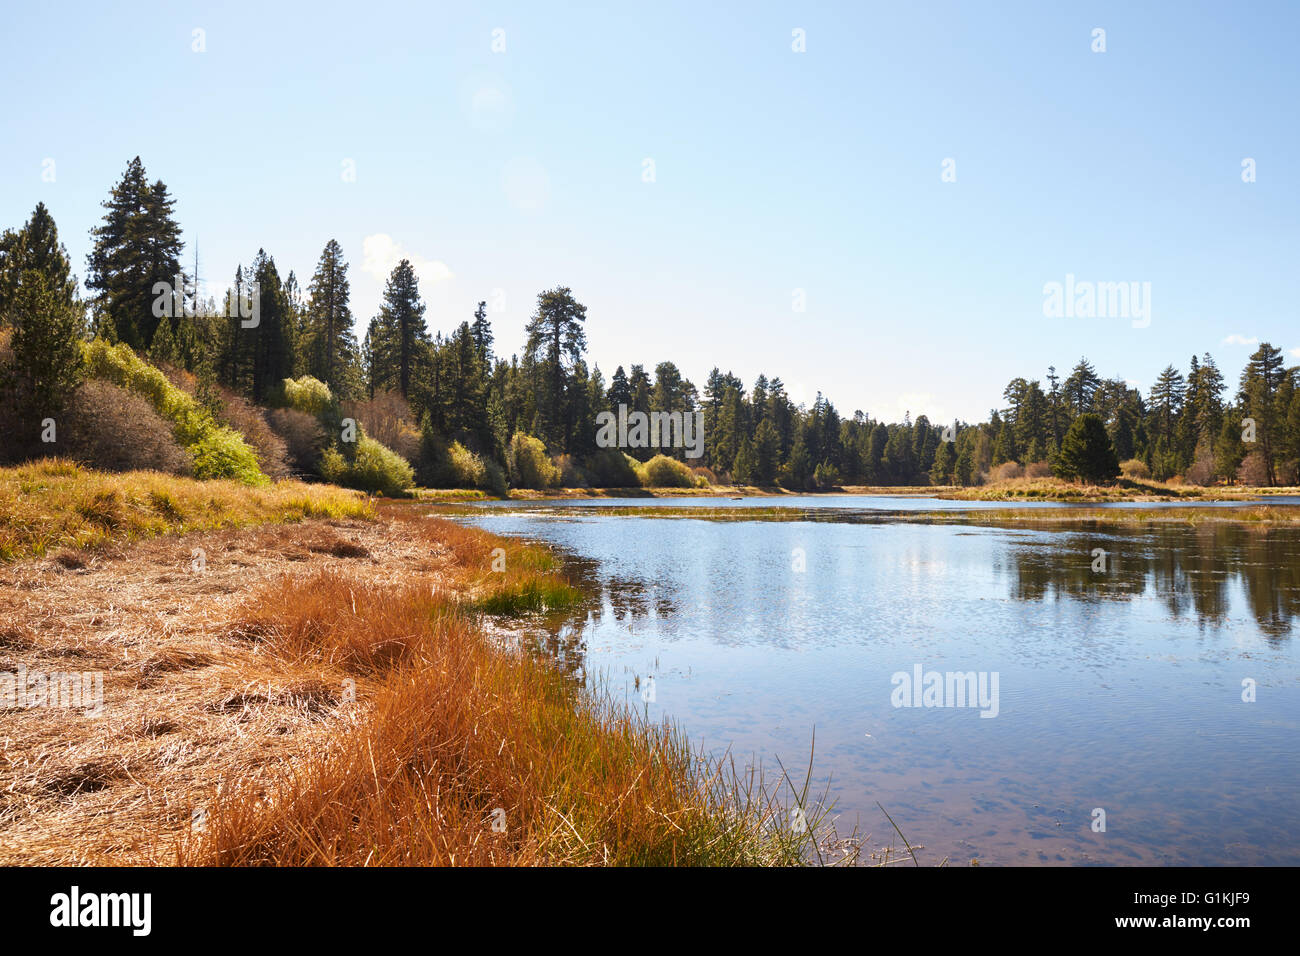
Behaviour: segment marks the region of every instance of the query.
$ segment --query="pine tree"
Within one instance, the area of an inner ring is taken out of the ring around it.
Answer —
[[[350,291],[347,265],[339,242],[330,238],[322,251],[308,289],[308,302],[305,310],[304,333],[301,349],[306,372],[326,383],[337,394],[347,395],[347,372],[357,360],[358,347],[353,330],[353,316],[349,307]]]
[[[611,378],[607,396],[609,408],[616,414],[620,405],[631,407],[633,400],[633,394],[623,367],[619,365],[616,369]]]
[[[293,373],[293,348],[291,319],[288,299],[273,259],[260,248],[252,266],[254,290],[258,303],[258,322],[254,327],[238,329],[251,342],[251,398],[256,403],[265,403],[274,388]]]
[[[536,383],[539,411],[543,416],[543,439],[547,446],[569,452],[571,435],[565,407],[567,394],[568,370],[581,360],[587,345],[583,325],[586,318],[586,307],[577,301],[568,287],[557,287],[539,294],[536,310],[526,325],[527,340],[524,351],[535,362],[540,374]]]
[[[1195,420],[1198,448],[1208,448],[1212,447],[1221,429],[1223,413],[1222,394],[1226,383],[1209,352],[1203,355],[1196,383],[1195,396],[1191,410]]]
[[[81,365],[81,342],[83,311],[79,302],[69,300],[66,289],[56,281],[52,289],[43,271],[27,270],[21,276],[7,303],[8,318],[13,330],[10,346],[13,353],[12,374],[16,381],[20,420],[29,425],[27,433],[16,437],[20,446],[35,444],[43,418],[57,416],[77,382]]]
[[[59,238],[56,224],[44,203],[38,203],[29,219],[18,233],[8,229],[0,239],[0,326],[5,323],[10,301],[16,290],[23,272],[31,270],[43,275],[48,289],[64,302],[71,303],[78,301],[76,278],[71,275],[69,257]]]
[[[19,232],[7,231],[0,243],[0,326],[11,325],[10,347],[14,356],[4,384],[13,388],[19,420],[28,425],[24,433],[14,437],[18,452],[36,445],[44,418],[57,416],[78,380],[81,364],[81,342],[84,332],[84,308],[77,296],[66,250],[59,241],[57,227],[43,204],[38,204],[29,220]]]
[[[1172,439],[1176,420],[1182,409],[1186,391],[1183,375],[1172,365],[1168,365],[1159,375],[1150,392],[1150,407],[1156,427],[1152,430],[1156,436]]]
[[[1257,450],[1261,453],[1269,487],[1276,485],[1275,455],[1280,436],[1279,424],[1284,418],[1285,410],[1279,411],[1277,404],[1278,389],[1286,375],[1281,350],[1262,342],[1260,347],[1251,357],[1241,376],[1238,397],[1245,416],[1255,419]]]
[[[471,327],[473,338],[480,362],[485,370],[493,367],[493,354],[492,349],[494,338],[490,322],[487,318],[486,301],[480,301],[474,313],[474,321]]]
[[[88,259],[87,287],[98,293],[94,300],[97,328],[102,328],[141,353],[148,348],[159,319],[153,304],[163,294],[180,296],[185,280],[180,263],[181,242],[180,229],[173,216],[174,202],[161,179],[150,185],[139,158],[135,157],[103,206],[106,210],[102,223],[91,231],[94,244]]]
[[[1005,462],[1015,461],[1017,457],[1017,452],[1014,441],[1012,430],[1009,424],[1004,421],[998,431],[993,449],[992,464],[996,466]]]
[[[1100,380],[1090,362],[1085,358],[1081,358],[1062,387],[1071,411],[1075,417],[1092,409],[1094,396],[1100,384]]]
[[[147,353],[150,363],[157,365],[177,365],[178,352],[175,338],[172,332],[171,320],[165,318],[160,320]]]
[[[774,482],[779,464],[779,437],[771,421],[765,416],[756,429],[754,442],[755,462],[755,482],[761,485],[770,485]]]
[[[1086,413],[1078,417],[1067,432],[1058,455],[1055,470],[1059,477],[1071,479],[1078,478],[1090,483],[1109,482],[1119,475],[1118,460],[1102,419],[1094,413]]]
[[[391,273],[387,283],[376,326],[372,326],[377,333],[371,343],[373,368],[372,385],[394,385],[404,399],[410,398],[422,361],[426,359],[431,342],[424,318],[426,306],[420,299],[417,276],[409,260],[403,258]]]
[[[1236,478],[1238,469],[1247,452],[1241,436],[1241,427],[1235,419],[1239,420],[1239,416],[1225,414],[1214,447],[1214,468],[1215,476],[1232,483]]]
[[[936,485],[944,485],[951,484],[954,476],[954,469],[956,461],[956,455],[954,451],[954,442],[942,441],[937,448],[933,465],[930,472],[930,481]]]

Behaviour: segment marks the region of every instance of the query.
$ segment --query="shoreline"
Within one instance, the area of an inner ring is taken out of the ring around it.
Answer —
[[[1264,506],[1272,497],[1300,497],[1300,486],[1270,488],[1170,486],[1157,487],[1148,483],[1135,483],[1131,486],[1077,486],[1062,482],[1040,481],[1008,488],[1006,484],[960,488],[953,486],[844,486],[824,490],[794,491],[775,486],[768,487],[712,485],[706,488],[602,488],[512,489],[504,499],[476,489],[417,489],[411,499],[420,503],[442,505],[497,501],[561,502],[575,500],[616,500],[698,498],[756,499],[864,497],[928,498],[957,501],[1006,503],[1009,508],[1028,502],[1069,504],[1203,502],[1253,502]]]
[[[584,601],[551,550],[380,501],[363,516],[304,516],[294,511],[258,513],[258,523],[139,535],[132,521],[0,563],[0,674],[39,679],[3,705],[8,784],[0,794],[0,865],[445,865],[611,864],[782,865],[803,863],[813,832],[797,837],[773,825],[785,811],[775,796],[745,773],[711,766],[672,725],[647,725],[625,708],[578,686],[548,661],[500,642],[501,626]],[[53,696],[58,674],[95,674],[101,691],[91,709]],[[76,509],[77,498],[34,487],[21,493],[25,504]],[[177,501],[207,484],[177,479],[171,489]],[[737,810],[729,795],[744,790],[750,801]]]

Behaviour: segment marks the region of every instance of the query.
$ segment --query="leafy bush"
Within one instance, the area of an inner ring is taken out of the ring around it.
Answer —
[[[190,456],[176,443],[170,424],[158,414],[146,399],[108,382],[92,379],[81,384],[72,395],[66,410],[66,426],[59,432],[56,447],[70,458],[100,470],[115,472],[146,470],[178,475],[189,475],[192,468]]]
[[[327,449],[321,459],[321,474],[327,481],[347,487],[392,496],[401,494],[414,485],[414,471],[406,460],[372,438],[361,437],[351,461],[335,448]]]
[[[507,462],[510,484],[514,487],[538,489],[550,488],[560,486],[561,475],[546,453],[545,445],[538,439],[517,431],[511,439],[507,449]]]
[[[220,423],[229,426],[242,435],[245,441],[253,448],[263,472],[273,480],[287,477],[291,474],[286,443],[269,425],[264,412],[238,394],[222,386],[216,386],[214,390],[217,400],[215,414]]]
[[[1039,478],[1050,477],[1052,473],[1051,465],[1045,461],[1039,461],[1028,464],[1025,468],[1024,477],[1029,478]]]
[[[287,378],[283,380],[281,389],[284,404],[288,407],[320,418],[334,406],[334,398],[327,384],[309,375],[305,375],[297,379]]]
[[[647,461],[639,470],[641,484],[646,487],[673,487],[690,488],[695,486],[695,477],[689,468],[681,462],[660,453]]]
[[[481,488],[501,497],[506,497],[508,493],[508,480],[505,470],[494,459],[484,459],[484,478]]]
[[[1120,471],[1125,478],[1137,480],[1146,480],[1151,478],[1151,472],[1147,465],[1140,459],[1133,458],[1120,463]]]
[[[814,483],[817,488],[825,490],[836,487],[841,483],[842,479],[838,469],[829,462],[825,461],[817,466],[814,472]]]
[[[580,466],[572,455],[565,454],[557,457],[554,462],[560,473],[560,485],[569,488],[585,488],[590,487],[587,471]]]
[[[281,408],[268,411],[266,416],[268,425],[284,443],[288,461],[294,472],[300,475],[319,476],[322,451],[327,443],[327,437],[317,420],[310,414],[290,408]]]
[[[480,487],[484,480],[485,470],[483,460],[460,443],[455,441],[450,448],[448,455],[450,471],[456,487],[473,488]]]
[[[716,473],[710,468],[706,466],[696,466],[691,469],[695,477],[697,486],[702,487],[709,487],[719,484]]]
[[[640,486],[640,480],[637,472],[638,462],[617,448],[604,448],[599,450],[588,459],[586,470],[588,478],[592,486],[602,488],[623,488]]]
[[[174,437],[191,454],[195,478],[233,478],[250,485],[265,484],[268,480],[261,470],[255,453],[233,429],[217,424],[211,413],[192,396],[170,382],[163,372],[143,361],[125,344],[110,346],[100,338],[84,348],[86,365],[90,375],[118,385],[144,397],[162,417],[171,423]]]

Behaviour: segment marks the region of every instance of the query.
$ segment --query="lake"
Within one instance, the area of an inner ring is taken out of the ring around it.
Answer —
[[[541,628],[545,650],[582,681],[595,681],[655,721],[668,716],[712,755],[730,750],[739,763],[760,762],[772,782],[783,765],[801,785],[816,732],[812,793],[829,795],[841,835],[856,827],[871,848],[899,842],[878,802],[913,844],[922,865],[950,864],[1300,864],[1300,661],[1295,632],[1300,606],[1300,527],[1263,527],[1221,522],[1060,526],[995,525],[1003,505],[910,497],[826,497],[768,499],[650,499],[491,503],[464,518],[489,530],[544,541],[560,550],[590,591],[589,606]],[[909,521],[908,512],[966,511],[965,524]]]

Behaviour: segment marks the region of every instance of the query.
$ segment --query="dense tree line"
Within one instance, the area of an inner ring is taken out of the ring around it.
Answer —
[[[306,290],[263,249],[237,268],[222,302],[201,299],[196,275],[183,271],[181,233],[165,183],[149,180],[138,157],[111,191],[87,261],[88,301],[82,304],[52,217],[42,204],[23,228],[0,236],[0,323],[14,357],[10,378],[28,422],[50,414],[76,379],[77,341],[93,335],[127,344],[159,365],[185,370],[206,387],[226,389],[260,405],[272,403],[283,380],[307,375],[324,382],[339,399],[389,403],[420,443],[401,452],[411,457],[458,443],[485,459],[504,464],[516,433],[536,437],[576,480],[610,481],[608,452],[597,446],[598,415],[616,410],[703,416],[703,457],[689,458],[685,447],[631,447],[622,450],[642,461],[664,453],[719,480],[805,489],[850,485],[970,484],[1025,473],[1107,480],[1119,472],[1206,484],[1240,480],[1261,486],[1295,482],[1300,449],[1300,369],[1286,366],[1280,349],[1260,344],[1232,392],[1210,354],[1192,356],[1186,370],[1165,367],[1145,396],[1121,378],[1103,379],[1085,358],[1062,379],[1052,367],[1042,379],[1014,378],[984,423],[933,423],[924,415],[888,424],[859,411],[845,417],[820,392],[809,407],[792,401],[779,377],[759,375],[752,385],[715,367],[700,390],[672,363],[619,365],[607,379],[587,361],[586,308],[566,286],[539,293],[521,355],[498,356],[485,303],[447,332],[431,330],[414,267],[402,259],[389,276],[380,307],[356,341],[345,252],[333,238],[325,244]]]

